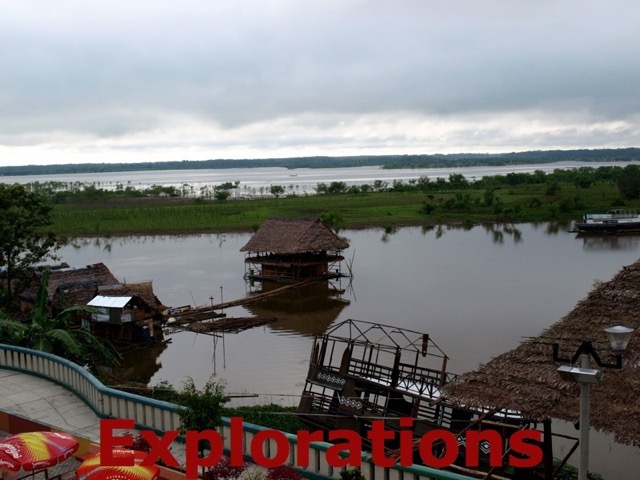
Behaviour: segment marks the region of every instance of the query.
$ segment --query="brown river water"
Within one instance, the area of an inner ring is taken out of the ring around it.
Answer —
[[[351,246],[343,253],[353,266],[353,278],[315,287],[226,311],[229,316],[267,315],[278,317],[278,321],[237,334],[226,334],[220,338],[186,332],[172,334],[170,345],[137,354],[129,360],[139,380],[153,384],[166,380],[177,386],[188,376],[201,386],[213,375],[225,380],[229,393],[258,394],[259,398],[236,401],[297,405],[305,381],[312,338],[334,323],[350,318],[398,326],[428,333],[450,358],[449,370],[457,374],[467,371],[514,347],[525,337],[533,336],[565,315],[592,289],[594,282],[607,280],[640,256],[640,237],[576,238],[566,225],[544,223],[453,228],[402,228],[390,234],[378,229],[341,231]],[[199,305],[242,298],[255,288],[245,282],[244,254],[239,251],[251,236],[247,234],[164,236],[75,239],[60,251],[61,259],[75,266],[103,261],[120,281],[153,280],[154,291],[166,306]],[[619,465],[628,464],[631,471],[640,471],[639,450],[612,445],[608,438],[593,434],[593,446],[592,468],[610,478],[636,478],[622,473]]]

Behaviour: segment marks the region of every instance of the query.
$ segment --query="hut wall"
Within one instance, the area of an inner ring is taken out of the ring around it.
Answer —
[[[326,274],[328,270],[328,267],[326,263],[299,265],[289,262],[287,262],[280,265],[278,264],[263,264],[261,274],[263,277],[272,278],[292,279],[307,278],[320,277]]]

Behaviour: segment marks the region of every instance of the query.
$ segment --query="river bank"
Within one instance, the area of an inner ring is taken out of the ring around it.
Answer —
[[[407,226],[433,226],[447,224],[470,226],[485,223],[510,223],[576,220],[586,211],[605,211],[620,198],[617,187],[608,183],[598,183],[585,190],[567,182],[559,186],[551,196],[546,185],[524,185],[499,188],[452,188],[431,193],[420,191],[391,191],[367,193],[344,193],[313,195],[291,195],[280,198],[260,198],[228,200],[223,201],[187,198],[112,198],[96,201],[55,204],[53,213],[54,229],[58,234],[66,236],[104,236],[138,234],[177,234],[243,232],[256,231],[267,218],[284,217],[320,218],[336,230],[377,227],[388,231]],[[640,201],[625,202],[630,209],[640,205]]]

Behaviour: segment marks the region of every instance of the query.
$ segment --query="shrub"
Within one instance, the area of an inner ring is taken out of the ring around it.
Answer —
[[[270,468],[267,473],[266,480],[302,480],[302,475],[293,468],[289,466],[282,465],[282,466]]]
[[[354,468],[350,469],[347,469],[340,471],[340,479],[343,480],[366,480],[366,479],[358,468]]]
[[[220,461],[214,466],[208,469],[202,476],[203,480],[234,480],[238,478],[243,474],[246,465],[244,463],[240,466],[230,466],[230,460],[226,457],[222,457]]]
[[[187,408],[179,411],[182,427],[182,433],[191,430],[195,430],[199,431],[211,429],[216,429],[222,422],[222,416],[223,406],[230,400],[225,394],[224,382],[217,382],[212,376],[206,384],[203,390],[197,389],[192,378],[188,377],[180,394],[180,404]],[[207,440],[201,440],[199,447],[200,452],[209,447]]]

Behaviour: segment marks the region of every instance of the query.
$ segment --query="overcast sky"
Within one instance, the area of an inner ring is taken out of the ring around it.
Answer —
[[[280,157],[287,156],[477,152],[640,146],[640,3],[636,0],[322,0],[318,1],[294,0],[108,0],[0,0],[0,164],[4,165]]]

